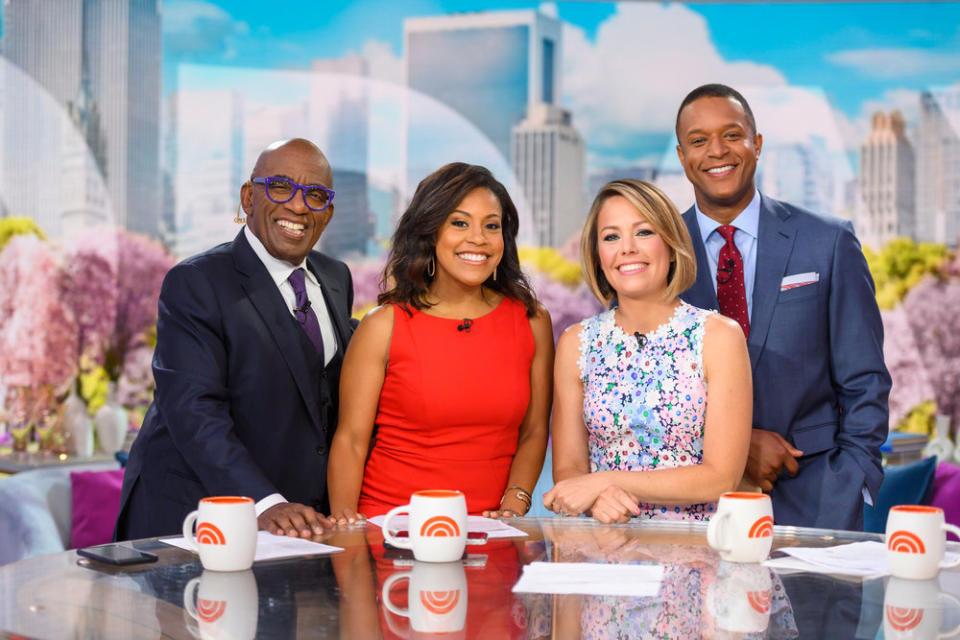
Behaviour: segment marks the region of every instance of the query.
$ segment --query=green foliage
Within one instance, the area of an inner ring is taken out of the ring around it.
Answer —
[[[25,217],[7,217],[5,218],[0,218],[0,250],[1,252],[11,238],[16,235],[32,233],[36,235],[41,239],[45,240],[46,236],[40,227],[35,223],[33,219]]]
[[[879,253],[865,246],[863,250],[867,263],[876,285],[878,306],[882,309],[891,309],[903,298],[905,294],[927,274],[937,272],[939,267],[951,256],[944,245],[932,243],[918,243],[908,238],[894,238]]]
[[[926,401],[912,409],[902,421],[897,425],[896,430],[910,433],[931,434],[934,429],[934,424],[937,407],[935,402],[931,401]]]

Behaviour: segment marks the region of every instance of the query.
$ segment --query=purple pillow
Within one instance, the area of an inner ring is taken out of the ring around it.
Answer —
[[[72,549],[106,543],[111,541],[112,536],[119,510],[121,489],[124,469],[112,469],[99,471],[79,471],[71,472],[71,528],[70,543]]]
[[[946,522],[960,527],[960,466],[947,462],[941,462],[938,466],[935,473],[931,505],[939,507],[943,509]],[[954,535],[948,532],[948,538]]]

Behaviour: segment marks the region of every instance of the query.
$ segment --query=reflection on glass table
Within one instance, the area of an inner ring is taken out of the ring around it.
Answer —
[[[510,523],[529,535],[468,547],[466,558],[452,565],[420,565],[404,553],[383,547],[380,529],[372,525],[339,529],[317,540],[344,549],[336,554],[257,563],[247,572],[226,573],[204,572],[194,554],[149,539],[134,545],[159,556],[158,563],[121,568],[85,563],[72,551],[40,557],[0,567],[0,635],[15,633],[30,637],[192,638],[196,637],[347,638],[630,638],[634,637],[839,638],[926,637],[936,629],[947,633],[960,623],[960,571],[942,571],[937,580],[926,583],[882,579],[864,580],[812,573],[775,574],[760,565],[723,563],[706,544],[704,524],[647,522],[604,526],[585,518],[511,519]],[[537,563],[654,564],[663,570],[653,596],[567,595],[512,592],[526,565]],[[875,534],[775,527],[773,553],[785,546],[820,546],[883,538]]]

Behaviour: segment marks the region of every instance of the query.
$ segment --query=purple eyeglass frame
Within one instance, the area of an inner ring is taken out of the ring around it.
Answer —
[[[267,198],[272,202],[279,204],[283,204],[293,199],[296,196],[298,189],[301,193],[304,204],[309,210],[316,212],[322,212],[332,204],[335,195],[335,191],[319,184],[309,185],[303,185],[281,176],[270,176],[266,177],[254,178],[250,181],[254,183],[263,185]],[[320,189],[328,193],[329,199],[326,205],[320,208],[316,208],[312,207],[307,203],[306,196],[308,189]],[[273,181],[279,181],[285,183],[290,186],[292,190],[290,197],[284,200],[277,200],[272,197],[269,192],[269,184]]]

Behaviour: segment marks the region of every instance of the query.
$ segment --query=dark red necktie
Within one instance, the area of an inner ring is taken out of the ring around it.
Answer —
[[[734,241],[734,236],[737,228],[730,225],[722,225],[717,230],[726,242],[719,252],[717,275],[717,294],[720,313],[735,320],[740,324],[746,338],[749,338],[749,319],[744,280],[744,270],[742,257]]]

